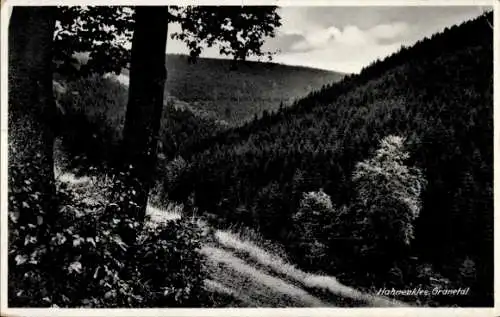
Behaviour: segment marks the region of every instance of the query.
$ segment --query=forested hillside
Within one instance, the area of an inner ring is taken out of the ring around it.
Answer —
[[[260,117],[264,111],[272,112],[278,109],[281,102],[286,106],[327,84],[340,80],[345,74],[323,70],[301,67],[289,66],[272,63],[251,62],[249,61],[236,63],[236,68],[232,69],[232,60],[200,58],[194,64],[188,62],[188,56],[169,54],[166,58],[168,73],[166,87],[167,94],[188,103],[193,107],[203,111],[216,113],[218,119],[225,120],[232,124],[239,124],[251,119],[256,115]],[[126,69],[123,74],[129,74]]]
[[[112,77],[104,77],[97,75],[93,75],[74,81],[68,81],[61,79],[55,83],[56,99],[60,109],[59,134],[62,138],[64,147],[72,156],[81,158],[73,161],[74,166],[88,163],[101,166],[115,163],[121,142],[128,94],[128,87]],[[162,115],[160,132],[159,155],[161,160],[174,157],[176,153],[196,142],[200,142],[200,138],[215,135],[229,127],[226,121],[216,119],[214,115],[201,110],[198,111],[186,103],[174,98],[167,98],[165,102],[166,106]]]
[[[309,68],[257,62],[237,62],[237,69],[231,69],[231,60],[199,58],[195,64],[189,63],[186,55],[168,55],[166,60],[168,71],[165,102],[167,106],[162,116],[160,157],[172,158],[179,153],[195,147],[196,144],[204,144],[204,140],[232,126],[238,126],[252,119],[290,105],[295,100],[330,83],[340,80],[344,74]],[[88,158],[95,163],[104,161],[108,162],[113,160],[122,136],[128,93],[128,69],[119,76],[109,75],[103,77],[95,74],[82,78],[72,79],[56,74],[56,97],[62,114],[60,131],[67,149],[77,155]]]
[[[283,242],[302,266],[336,275],[350,284],[370,287],[434,285],[432,281],[440,280],[441,285],[457,285],[471,288],[471,296],[441,298],[443,304],[474,305],[492,305],[493,257],[493,123],[492,29],[487,20],[492,20],[492,13],[435,35],[366,68],[358,75],[353,75],[313,93],[288,108],[249,123],[242,127],[229,130],[180,153],[187,164],[176,171],[177,178],[164,181],[170,198],[185,202],[190,201],[203,213],[216,215],[216,221],[222,224],[239,223],[258,228],[267,237]],[[405,255],[386,266],[376,264],[381,256],[370,262],[356,261],[356,253],[348,247],[356,234],[346,226],[343,233],[328,243],[326,256],[312,263],[305,263],[294,232],[294,216],[302,206],[299,202],[304,192],[323,190],[330,198],[339,218],[346,217],[344,223],[354,222],[344,207],[357,205],[356,182],[353,178],[357,163],[372,158],[382,139],[389,135],[405,137],[405,148],[409,155],[404,163],[422,170],[427,184],[422,194],[422,208],[415,224],[415,240]],[[375,272],[375,279],[364,279],[370,270]]]

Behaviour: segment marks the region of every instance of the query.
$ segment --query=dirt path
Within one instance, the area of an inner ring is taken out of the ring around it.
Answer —
[[[208,269],[210,277],[206,284],[208,290],[230,296],[250,306],[259,307],[320,307],[337,306],[336,302],[347,302],[357,306],[387,307],[394,306],[407,306],[400,302],[363,293],[355,289],[340,283],[332,276],[310,274],[299,269],[277,256],[267,251],[248,240],[244,240],[229,231],[216,230],[214,234],[215,242],[209,242],[202,248],[201,253],[207,257],[209,265]],[[151,216],[153,221],[164,221],[181,217],[179,213],[172,213],[149,206],[147,213]],[[321,293],[321,298],[314,294]]]

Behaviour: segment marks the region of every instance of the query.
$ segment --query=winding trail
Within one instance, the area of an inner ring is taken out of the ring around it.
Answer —
[[[299,269],[277,256],[261,248],[249,240],[243,240],[237,235],[228,231],[216,230],[214,234],[215,241],[208,242],[201,248],[200,252],[207,257],[209,265],[208,269],[210,278],[205,284],[206,288],[210,291],[233,297],[248,307],[297,307],[360,306],[381,307],[403,307],[407,304],[386,298],[363,293],[355,289],[338,282],[336,278],[331,276],[310,274]],[[151,216],[152,221],[161,222],[182,217],[179,213],[171,213],[148,205],[147,213]],[[203,227],[207,225],[200,222]]]

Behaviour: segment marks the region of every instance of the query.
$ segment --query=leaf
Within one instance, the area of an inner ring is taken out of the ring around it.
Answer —
[[[113,241],[119,245],[122,250],[126,251],[127,246],[128,248],[127,244],[124,243],[120,236],[116,235],[113,236]]]
[[[104,298],[107,299],[111,298],[114,294],[113,295],[113,291],[109,291],[105,293]]]
[[[75,272],[79,273],[80,275],[82,268],[82,264],[80,262],[76,261],[69,265],[68,270],[70,273]]]
[[[55,238],[53,238],[55,241],[57,245],[61,245],[65,243],[67,239],[66,238],[63,234],[59,233],[57,233]]]
[[[21,265],[25,263],[27,260],[27,258],[23,255],[17,255],[15,258],[16,263],[17,265]]]
[[[75,211],[75,216],[76,218],[80,218],[84,216],[85,214],[85,213],[77,209]]]
[[[80,245],[82,240],[82,238],[77,238],[73,240],[73,246],[76,247]]]
[[[33,236],[29,236],[29,235],[25,237],[25,241],[24,244],[25,246],[29,244],[36,244],[37,240],[37,238]]]
[[[30,208],[30,206],[27,202],[23,201],[22,204],[23,207],[26,208]]]
[[[91,243],[95,248],[96,246],[96,241],[91,237],[87,237],[86,239],[87,243]]]
[[[17,211],[13,211],[15,212],[9,212],[9,216],[12,222],[17,223],[17,222],[19,219],[20,213]]]
[[[43,217],[41,216],[37,216],[37,223],[38,225],[42,225],[43,223]]]

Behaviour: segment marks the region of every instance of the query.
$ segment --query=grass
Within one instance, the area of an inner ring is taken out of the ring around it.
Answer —
[[[244,294],[239,293],[237,289],[229,287],[210,279],[205,279],[205,288],[208,292],[212,294],[211,299],[215,307],[259,307],[258,303],[250,297]]]
[[[146,210],[146,214],[150,216],[153,222],[161,223],[172,220],[180,219],[182,216],[182,206],[172,203],[163,208],[158,208],[151,206],[153,205],[148,204]]]
[[[331,276],[310,274],[305,272],[286,262],[279,257],[260,248],[250,241],[243,241],[239,239],[234,235],[228,232],[218,231],[215,234],[218,242],[222,245],[237,250],[244,251],[253,259],[277,273],[285,276],[299,283],[308,288],[325,290],[335,295],[365,302],[370,306],[379,306],[383,307],[392,306],[405,306],[403,303],[363,293],[350,287],[344,285],[337,281],[337,279]]]
[[[251,288],[248,286],[256,284],[264,286],[266,289],[261,292],[277,301],[279,296],[283,297],[289,301],[288,306],[296,306],[296,302],[306,306],[320,307],[325,305],[322,301],[303,290],[278,278],[265,273],[251,266],[241,259],[226,251],[219,248],[204,246],[201,251],[210,261],[217,265],[222,264],[225,268],[221,274],[220,278],[225,279],[229,275],[226,268],[230,268],[236,272],[239,279],[239,281],[234,278],[234,274],[232,280],[226,282],[232,285],[239,284],[238,287],[246,292],[253,292],[255,287]]]

